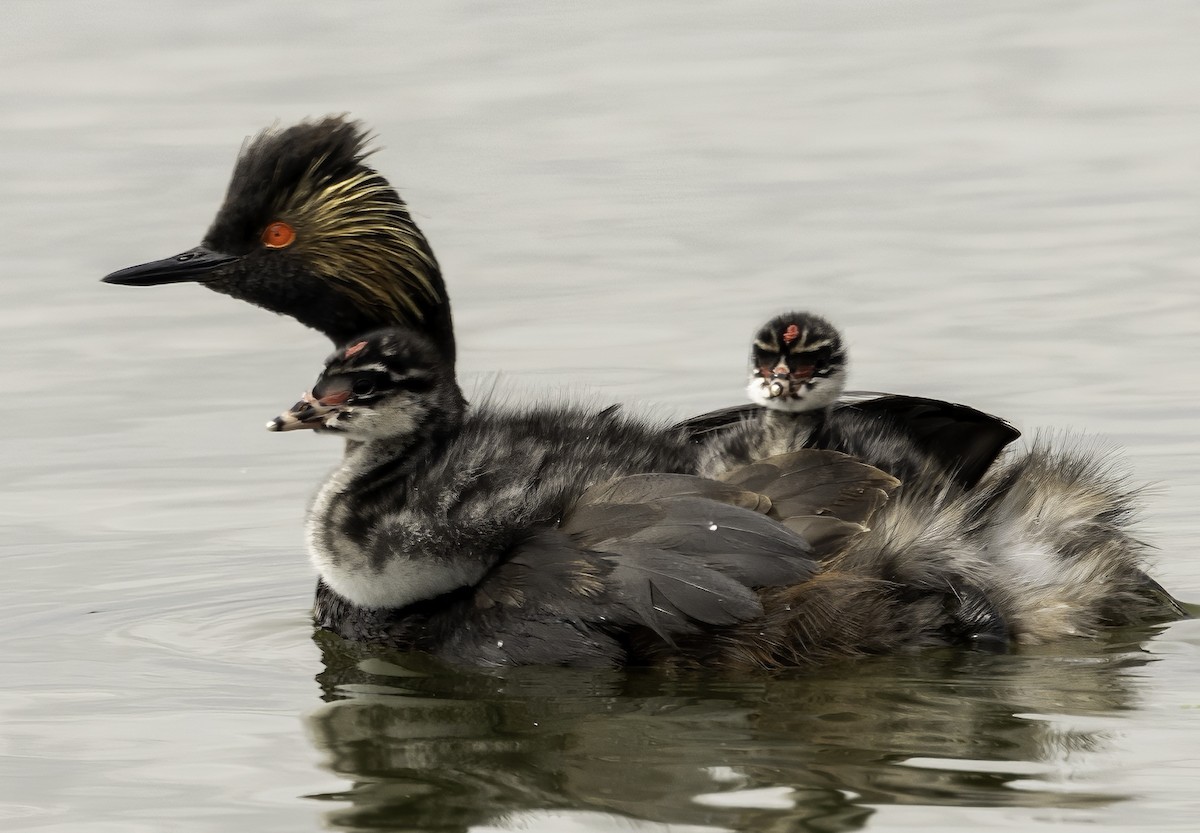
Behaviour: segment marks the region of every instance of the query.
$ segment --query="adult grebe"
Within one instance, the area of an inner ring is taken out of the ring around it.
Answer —
[[[224,204],[199,247],[172,258],[122,270],[104,279],[111,283],[138,285],[193,281],[289,316],[321,331],[342,347],[358,334],[382,326],[406,324],[428,337],[445,366],[452,367],[455,353],[449,303],[436,259],[394,189],[365,162],[367,137],[358,125],[338,117],[260,134],[240,155]],[[951,556],[931,543],[939,539],[930,529],[945,529],[956,547],[971,533],[974,546],[1019,548],[1034,540],[1049,559],[1070,552],[1082,557],[1104,549],[1123,565],[1135,562],[1142,552],[1125,531],[1133,496],[1119,483],[1103,478],[1094,462],[1035,449],[991,476],[969,509],[959,501],[950,509],[920,495],[928,489],[909,482],[888,513],[890,531],[864,535],[903,568],[895,572],[918,593],[954,594],[955,588],[934,568]],[[1016,434],[1007,424],[968,408],[895,395],[871,401],[885,403],[877,408],[917,427],[912,436],[926,441],[929,453],[953,460],[971,455],[980,474]],[[1115,601],[1102,615],[1093,603],[1078,622],[1070,614],[1044,634],[1091,631],[1093,622],[1163,618],[1179,612],[1165,603],[1154,609],[1132,601],[1117,615],[1110,610],[1132,595],[1124,568],[1116,571],[1121,592],[1098,580],[1088,588]],[[319,584],[316,613],[319,624],[360,639],[386,627],[389,614],[356,607]],[[741,408],[693,419],[683,426],[701,445],[743,419]],[[906,535],[913,539],[910,551],[896,546]],[[1074,573],[1080,582],[1094,581],[1086,570]],[[1042,504],[1055,509],[1047,514],[1035,510]]]

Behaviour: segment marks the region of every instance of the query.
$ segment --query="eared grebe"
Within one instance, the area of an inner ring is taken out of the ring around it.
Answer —
[[[817,580],[831,584],[843,573],[864,586],[858,595],[846,584],[825,602],[850,621],[857,599],[881,595],[880,581],[902,587],[914,618],[936,609],[919,627],[898,629],[904,634],[929,633],[934,620],[945,623],[947,599],[956,594],[955,580],[982,553],[979,583],[1008,582],[1009,593],[1027,606],[1004,616],[1015,638],[1031,640],[1092,631],[1098,623],[1178,616],[1179,608],[1149,579],[1133,585],[1142,547],[1128,535],[1128,522],[1135,496],[1119,479],[1107,478],[1094,456],[1051,453],[1039,445],[997,467],[992,463],[1017,434],[1007,423],[964,406],[890,394],[848,406],[905,424],[914,443],[960,477],[970,494],[947,497],[941,483],[908,482],[867,534],[842,536],[854,543],[835,557],[845,570],[830,561]],[[437,261],[402,201],[386,180],[365,163],[367,137],[356,124],[337,117],[259,134],[240,155],[224,202],[200,247],[171,258],[115,272],[105,281],[138,286],[191,280],[293,318],[328,335],[340,348],[373,328],[405,324],[429,340],[444,368],[453,368],[455,349],[449,304]],[[315,608],[318,624],[360,639],[390,630],[391,613],[354,606],[319,583]],[[696,417],[681,426],[701,451],[724,431],[741,430],[750,405]],[[837,486],[830,471],[815,466],[807,475],[816,489]],[[1028,605],[1044,605],[1058,613],[1026,627]],[[1067,601],[1056,601],[1060,583],[1070,580],[1078,586]],[[995,577],[986,571],[1003,560],[1014,573]],[[776,466],[757,463],[744,470],[776,475]],[[659,431],[658,442],[674,446],[677,432]],[[865,639],[853,638],[851,650],[861,650]],[[786,638],[771,638],[771,646],[790,644]]]

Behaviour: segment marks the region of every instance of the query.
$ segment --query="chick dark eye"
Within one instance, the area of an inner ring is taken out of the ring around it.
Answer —
[[[356,396],[365,396],[375,392],[375,384],[372,380],[359,378],[353,382],[352,391]]]

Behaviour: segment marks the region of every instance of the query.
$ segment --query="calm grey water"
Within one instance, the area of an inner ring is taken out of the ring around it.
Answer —
[[[498,830],[563,831],[1196,829],[1200,767],[1200,622],[1002,656],[934,653],[765,679],[553,672],[451,673],[415,658],[362,654],[313,636],[306,614],[313,581],[301,549],[304,504],[340,449],[323,437],[267,434],[261,426],[311,382],[328,345],[296,324],[189,285],[130,291],[97,283],[111,269],[188,249],[202,237],[243,137],[270,123],[349,110],[379,132],[378,166],[402,189],[438,253],[450,284],[468,389],[498,385],[514,399],[570,395],[682,415],[739,401],[742,356],[754,325],[782,307],[822,310],[849,333],[855,386],[946,397],[1093,442],[1154,487],[1143,531],[1159,548],[1154,574],[1185,599],[1200,600],[1194,508],[1200,501],[1200,88],[1199,11],[1193,2],[857,3],[561,3],[63,2],[8,0],[0,29],[0,334],[9,425],[1,436],[0,829],[45,831]]]

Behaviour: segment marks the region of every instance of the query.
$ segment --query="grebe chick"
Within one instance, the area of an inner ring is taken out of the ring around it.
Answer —
[[[826,411],[838,401],[845,388],[847,358],[840,333],[825,318],[806,312],[792,312],[776,316],[757,331],[752,342],[750,361],[750,378],[747,389],[750,400],[770,410],[797,413],[817,413]]]
[[[848,453],[898,478],[903,483],[917,483],[926,490],[952,485],[970,486],[983,472],[960,476],[961,457],[948,461],[927,451],[927,444],[913,435],[913,422],[897,418],[886,409],[863,409],[859,403],[841,403],[848,371],[848,354],[841,334],[828,320],[810,312],[796,311],[776,315],[756,331],[750,347],[748,397],[762,408],[746,413],[737,429],[715,434],[707,444],[705,454],[711,462],[703,470],[719,475],[724,468],[807,447],[830,449]]]
[[[914,442],[904,422],[892,419],[886,412],[867,413],[839,403],[846,381],[849,357],[841,334],[827,319],[809,312],[795,311],[776,315],[756,331],[751,344],[747,393],[763,409],[746,415],[738,428],[711,437],[702,456],[701,472],[720,476],[730,467],[803,448],[822,448],[845,452],[898,478],[901,492],[918,490],[931,507],[962,490],[950,470]],[[999,609],[988,598],[987,582],[978,580],[976,549],[962,534],[930,535],[928,541],[909,540],[895,550],[903,554],[861,562],[858,569],[935,594],[941,585],[944,608],[951,620],[944,630],[962,644],[993,649],[1007,647],[1010,631]],[[904,514],[921,522],[933,522],[934,514],[909,505]]]
[[[720,662],[714,644],[738,626],[761,620],[773,610],[763,594],[833,581],[818,574],[820,561],[845,535],[803,537],[791,527],[820,529],[831,523],[862,530],[896,481],[844,455],[814,450],[778,459],[740,474],[756,479],[757,489],[690,476],[695,448],[681,435],[667,442],[662,431],[606,410],[597,414],[569,408],[468,412],[451,369],[430,340],[417,333],[391,328],[364,336],[332,354],[311,393],[267,426],[273,431],[311,428],[353,441],[341,465],[320,489],[310,511],[307,532],[311,560],[337,598],[369,613],[372,631],[344,634],[433,653],[447,660],[473,664],[627,664],[670,659]],[[812,659],[841,642],[788,649]],[[817,621],[838,606],[817,605],[799,615]],[[821,467],[827,483],[814,483],[803,476]]]
[[[845,394],[849,357],[841,334],[828,320],[810,312],[792,311],[775,316],[756,331],[751,346],[747,392],[751,404],[716,411],[681,423],[679,427],[710,449],[724,449],[729,464],[742,464],[753,459],[802,447],[830,448],[852,454],[908,482],[920,481],[923,488],[951,483],[971,489],[1020,433],[1007,421],[966,406],[921,397],[868,393]]]
[[[751,351],[749,394],[764,407],[744,417],[737,429],[714,435],[705,448],[700,470],[711,477],[755,459],[808,447],[843,451],[900,479],[900,488],[876,518],[871,532],[837,555],[831,566],[941,598],[948,620],[946,638],[993,649],[1014,641],[1040,642],[1072,634],[1093,634],[1103,624],[1155,621],[1183,616],[1182,607],[1141,569],[1144,548],[1127,529],[1135,513],[1137,490],[1110,474],[1096,457],[1078,452],[1053,452],[1042,443],[999,462],[986,472],[977,469],[964,476],[962,460],[934,455],[911,436],[914,420],[894,421],[886,411],[871,411],[838,401],[849,361],[840,335],[828,321],[809,313],[793,312],[774,317],[755,334]]]

